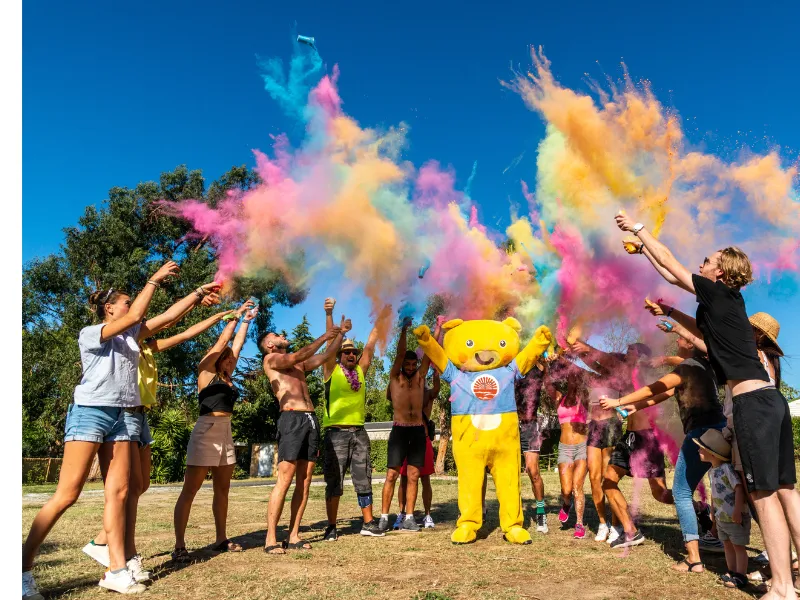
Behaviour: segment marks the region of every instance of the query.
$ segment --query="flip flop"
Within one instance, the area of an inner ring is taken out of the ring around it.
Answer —
[[[263,550],[266,554],[273,555],[285,555],[286,553],[283,548],[281,544],[274,544],[276,545],[265,546]],[[273,552],[279,549],[283,551],[279,552]]]
[[[312,548],[311,544],[303,540],[299,540],[298,542],[291,543],[284,539],[282,546],[284,550],[311,550]]]
[[[695,573],[695,574],[704,572],[705,568],[703,562],[691,563],[686,559],[676,564],[684,563],[687,567],[687,571],[683,571],[673,568],[676,572],[683,573]],[[693,569],[698,566],[703,567],[703,571],[694,571]]]
[[[217,545],[212,547],[212,550],[216,552],[243,552],[242,546],[227,539]]]

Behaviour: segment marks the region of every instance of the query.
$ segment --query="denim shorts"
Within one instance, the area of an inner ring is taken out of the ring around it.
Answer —
[[[138,442],[142,431],[143,414],[139,412],[133,412],[129,409],[117,407],[101,407],[70,404],[66,421],[64,442],[77,441],[82,441],[98,443],[109,442]]]
[[[139,446],[144,447],[151,445],[154,441],[151,433],[148,421],[146,412],[137,414],[135,416],[141,417],[141,433],[139,439]]]

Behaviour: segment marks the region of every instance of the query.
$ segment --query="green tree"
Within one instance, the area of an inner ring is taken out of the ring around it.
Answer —
[[[188,222],[172,215],[162,200],[198,199],[213,205],[230,189],[246,190],[257,182],[257,176],[244,167],[234,167],[206,190],[205,181],[200,171],[181,166],[171,172],[163,173],[158,182],[141,183],[134,188],[114,187],[102,207],[87,206],[77,225],[64,229],[65,238],[58,252],[31,261],[23,267],[22,314],[23,384],[23,456],[55,456],[60,454],[65,415],[82,372],[77,342],[79,331],[94,321],[86,303],[93,290],[110,287],[126,290],[134,294],[144,286],[149,276],[167,259],[177,260],[181,267],[180,277],[163,285],[155,294],[149,312],[157,314],[201,284],[212,280],[217,269],[215,249],[205,240],[193,238]],[[197,415],[196,368],[202,356],[213,343],[220,330],[218,326],[191,341],[156,356],[159,372],[159,409],[176,408],[190,424]],[[234,294],[220,307],[194,309],[184,320],[180,327],[188,326],[219,310],[232,306],[235,299],[254,295],[261,301],[261,313],[250,333],[253,337],[270,326],[273,304],[291,304],[303,299],[303,291],[292,289],[275,275],[256,279],[243,279],[233,282]]]

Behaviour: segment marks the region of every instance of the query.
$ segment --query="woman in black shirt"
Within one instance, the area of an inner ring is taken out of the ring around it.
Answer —
[[[695,321],[669,307],[666,313],[696,335],[704,337],[709,353],[709,359],[719,383],[725,382],[733,397],[733,421],[747,486],[755,505],[773,572],[772,594],[776,597],[795,597],[789,553],[790,538],[800,548],[800,497],[793,491],[796,480],[791,422],[787,402],[771,382],[760,360],[740,289],[752,281],[752,268],[748,257],[739,248],[727,247],[702,260],[698,274],[692,274],[677,260],[669,249],[646,230],[644,226],[620,211],[615,218],[618,228],[635,234],[641,243],[638,248],[667,281],[697,296],[698,307]]]
[[[214,495],[212,504],[216,531],[216,541],[213,549],[220,552],[241,552],[243,547],[227,539],[226,526],[229,488],[236,461],[231,430],[231,417],[234,404],[239,394],[233,385],[232,376],[245,340],[249,324],[255,317],[259,310],[248,300],[235,312],[238,318],[248,311],[230,348],[227,344],[233,336],[238,319],[231,319],[215,344],[199,364],[198,383],[200,415],[192,432],[187,451],[187,466],[183,488],[174,508],[175,548],[172,554],[173,560],[180,562],[192,560],[185,546],[184,537],[192,503],[210,469],[212,474]]]

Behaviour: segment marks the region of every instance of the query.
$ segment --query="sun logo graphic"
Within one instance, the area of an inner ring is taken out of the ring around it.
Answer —
[[[472,385],[472,392],[478,399],[486,401],[492,400],[499,393],[499,384],[496,378],[490,375],[481,375],[475,379]]]

